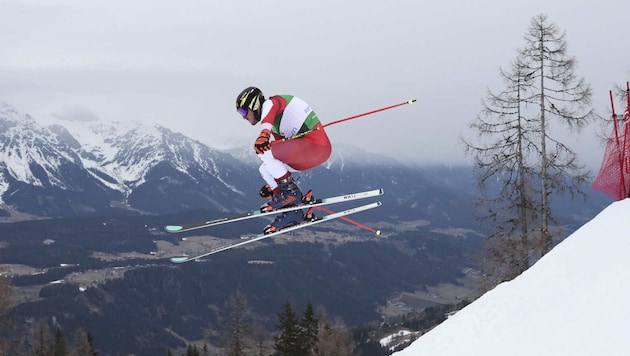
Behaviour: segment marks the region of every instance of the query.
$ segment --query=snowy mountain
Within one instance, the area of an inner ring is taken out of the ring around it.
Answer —
[[[242,190],[243,177],[251,176],[253,169],[227,154],[160,126],[145,126],[134,123],[88,121],[61,121],[45,126],[26,114],[22,114],[6,104],[0,104],[0,146],[0,205],[36,215],[55,216],[64,215],[64,210],[78,214],[102,211],[107,208],[134,209],[155,213],[202,207],[211,207],[221,210],[234,209],[234,200],[240,201],[245,194]]]
[[[579,356],[608,355],[630,355],[630,343],[627,338],[630,324],[630,259],[628,259],[630,222],[630,198],[611,205],[565,240],[528,270],[514,280],[501,284],[420,338],[395,356],[413,356],[420,355],[443,356],[477,355],[496,356],[566,355]]]
[[[80,165],[80,157],[62,142],[62,139],[37,123],[34,119],[27,115],[20,114],[8,105],[0,103],[0,138],[2,145],[0,152],[0,161],[2,165],[3,176],[0,181],[0,194],[4,194],[9,189],[9,179],[8,175],[16,180],[32,185],[41,187],[49,185],[67,189],[73,188],[71,182],[61,169],[64,165]]]

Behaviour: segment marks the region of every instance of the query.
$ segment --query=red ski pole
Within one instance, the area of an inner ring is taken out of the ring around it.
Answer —
[[[377,235],[381,235],[381,231],[367,226],[356,221],[350,218],[345,216],[341,216],[340,218],[348,222],[361,228],[374,233]],[[323,211],[330,214],[334,213],[334,212],[326,208],[318,206],[316,206],[315,209]]]
[[[364,113],[356,115],[346,118],[334,121],[330,123],[323,125],[323,127],[325,127],[342,122],[354,119],[372,114],[386,110],[392,109],[400,106],[414,103],[417,99],[412,99],[401,103],[378,109]]]
[[[318,130],[323,127],[325,127],[336,124],[342,122],[347,121],[365,116],[394,108],[404,105],[415,103],[416,99],[412,99],[407,101],[393,105],[381,108],[360,114],[352,116],[342,119],[331,122],[324,125],[320,127],[315,128],[294,136],[282,139],[276,142],[281,142],[302,137],[314,131]]]

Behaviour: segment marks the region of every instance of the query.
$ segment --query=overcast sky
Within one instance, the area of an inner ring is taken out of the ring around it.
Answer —
[[[239,137],[254,140],[260,128],[247,125],[234,110],[235,97],[245,86],[257,85],[267,94],[295,94],[309,102],[324,123],[416,98],[418,103],[328,127],[333,143],[347,142],[369,150],[421,162],[469,163],[458,138],[479,112],[487,88],[500,88],[499,67],[507,68],[521,46],[531,19],[542,12],[567,35],[568,52],[578,60],[577,73],[593,86],[595,109],[604,116],[609,112],[608,90],[630,79],[629,19],[630,0],[586,1],[533,0],[527,1],[484,0],[474,1],[308,1],[245,1],[212,0],[178,1],[146,0],[123,1],[57,0],[0,0],[0,99],[38,118],[56,115],[157,123],[219,148]],[[575,139],[582,162],[598,170],[603,151],[592,130]]]

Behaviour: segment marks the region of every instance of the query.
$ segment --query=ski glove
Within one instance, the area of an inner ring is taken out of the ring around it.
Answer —
[[[261,197],[267,198],[268,197],[272,197],[274,194],[274,190],[272,189],[268,183],[261,188],[259,193]]]
[[[271,149],[270,142],[269,143],[271,131],[267,129],[263,129],[255,142],[254,147],[257,154],[261,154],[265,152],[266,151]]]

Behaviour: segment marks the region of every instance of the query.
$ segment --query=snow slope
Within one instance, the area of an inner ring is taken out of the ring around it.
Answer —
[[[547,356],[569,355],[573,356],[630,355],[630,198],[612,204],[560,244],[528,270],[514,280],[501,284],[417,340],[405,349],[393,355],[400,356],[416,356],[420,355],[443,356],[481,355],[488,356]]]

